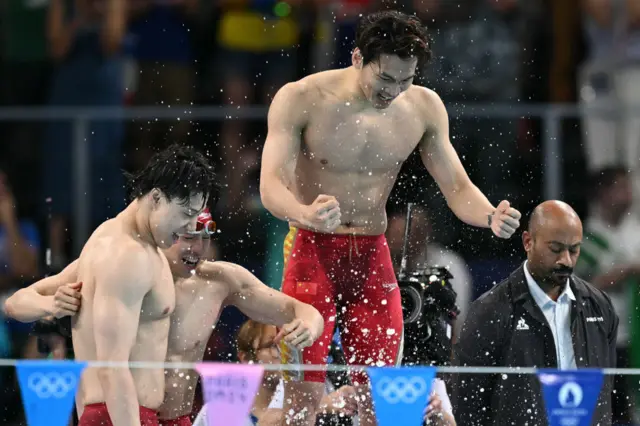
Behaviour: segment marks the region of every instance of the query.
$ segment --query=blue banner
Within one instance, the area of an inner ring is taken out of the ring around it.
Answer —
[[[68,426],[79,380],[82,372],[86,366],[86,362],[62,361],[47,361],[21,361],[16,365],[17,375],[21,390],[22,399],[27,420],[29,426]]]
[[[568,370],[559,370],[543,369],[538,371],[538,377],[541,382],[549,426],[590,426],[594,411],[603,382],[603,371],[592,369]]]
[[[367,368],[371,383],[373,402],[379,426],[422,426],[426,408],[436,371],[435,367],[407,367],[401,368],[393,367]]]

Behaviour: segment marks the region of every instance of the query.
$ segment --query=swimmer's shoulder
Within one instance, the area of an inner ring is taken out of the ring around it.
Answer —
[[[135,239],[127,235],[117,235],[105,235],[100,237],[94,244],[91,250],[80,257],[81,267],[87,265],[96,274],[102,274],[106,273],[110,275],[116,274],[130,278],[140,278],[151,276],[147,272],[151,261],[151,251],[141,243]]]
[[[316,73],[307,76],[299,80],[288,83],[281,88],[276,96],[286,101],[297,108],[304,107],[308,110],[315,106],[319,106],[318,101],[335,93],[336,89],[342,85],[346,77],[346,69],[339,69],[337,70],[329,70]]]
[[[404,103],[405,101],[404,110],[418,115],[416,117],[423,126],[423,130],[426,132],[438,131],[438,128],[448,124],[448,116],[445,105],[439,95],[434,91],[422,86],[413,85],[405,92]]]
[[[303,80],[296,81],[287,83],[279,89],[274,98],[272,105],[277,104],[285,104],[292,110],[300,110],[300,108],[306,107],[307,104],[311,104],[310,100],[315,89],[314,85],[311,82]]]
[[[417,108],[420,112],[426,116],[434,114],[444,108],[444,104],[440,96],[434,91],[423,86],[413,85],[406,91],[406,100],[411,104],[413,108]]]

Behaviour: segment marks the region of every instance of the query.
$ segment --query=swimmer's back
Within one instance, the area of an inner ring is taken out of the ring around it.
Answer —
[[[387,222],[385,208],[387,200],[401,166],[420,142],[428,129],[432,104],[440,100],[435,93],[423,87],[412,86],[404,92],[386,109],[376,109],[363,99],[349,99],[353,79],[349,77],[351,68],[316,73],[283,87],[274,100],[270,114],[283,116],[282,118],[270,116],[270,126],[295,118],[298,129],[299,147],[282,148],[296,151],[295,170],[286,176],[290,189],[303,204],[311,205],[319,194],[334,196],[340,204],[342,226],[335,231],[339,233],[379,235],[385,232]],[[279,100],[285,107],[277,106]]]
[[[96,229],[87,242],[80,256],[78,266],[78,280],[83,282],[82,295],[82,308],[73,321],[73,341],[76,358],[80,360],[97,360],[96,336],[117,322],[118,318],[109,318],[110,303],[121,303],[113,295],[114,289],[125,281],[124,292],[139,292],[142,299],[135,341],[129,355],[129,361],[140,361],[163,362],[166,354],[169,319],[175,305],[173,282],[166,259],[157,247],[146,244],[130,235],[120,216],[104,223]],[[154,409],[162,403],[164,389],[163,370],[143,369],[131,369],[141,406]],[[81,405],[104,402],[101,384],[96,369],[87,369],[83,376],[79,397]],[[134,322],[129,327],[137,327]]]

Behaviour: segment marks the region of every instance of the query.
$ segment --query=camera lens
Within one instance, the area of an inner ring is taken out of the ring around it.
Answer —
[[[416,322],[419,318],[423,301],[421,296],[417,289],[411,286],[409,286],[400,288],[403,316],[405,324],[410,324]]]

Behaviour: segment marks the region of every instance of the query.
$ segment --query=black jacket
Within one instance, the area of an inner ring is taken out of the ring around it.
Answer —
[[[554,338],[544,315],[530,293],[522,265],[505,280],[483,295],[471,305],[457,342],[454,346],[454,366],[484,366],[557,368],[557,362]],[[547,426],[547,421],[539,382],[536,375],[520,375],[458,374],[453,376],[452,400],[455,417],[459,426]],[[577,300],[572,303],[571,324],[575,359],[578,367],[615,368],[618,319],[608,296],[578,277],[571,276],[570,284]],[[592,425],[611,425],[611,402],[612,376],[605,376],[603,387],[593,417]],[[527,324],[527,329],[516,329],[518,320]]]

